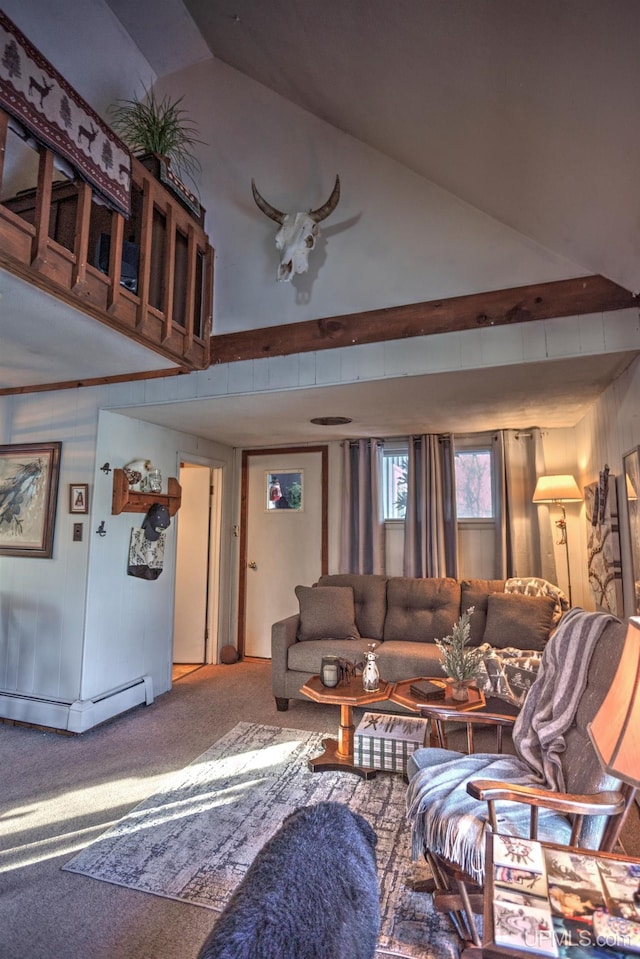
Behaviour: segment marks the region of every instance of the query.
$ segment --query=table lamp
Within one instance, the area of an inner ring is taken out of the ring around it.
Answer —
[[[561,537],[557,545],[565,545],[566,557],[569,605],[572,606],[570,566],[566,520],[566,511],[563,504],[567,502],[582,502],[582,496],[573,475],[551,475],[538,478],[532,499],[533,503],[551,503],[559,505],[562,512],[562,517],[554,522],[556,526],[560,531]]]
[[[626,785],[622,788],[626,801],[625,812],[616,824],[615,835],[607,837],[607,848],[612,848],[618,837],[628,810],[640,785],[640,617],[630,617],[622,653],[614,679],[606,696],[594,719],[588,726],[588,732],[599,760],[605,770]]]

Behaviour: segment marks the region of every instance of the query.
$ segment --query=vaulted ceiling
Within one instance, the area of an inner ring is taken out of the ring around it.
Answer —
[[[174,0],[163,0],[150,18],[147,0],[106,0],[160,77],[212,55],[348,134],[374,147],[493,217],[593,273],[605,275],[633,292],[640,290],[640,238],[637,183],[640,166],[640,124],[635,121],[640,72],[637,38],[640,34],[640,4],[635,0],[327,0],[315,4],[296,0]],[[566,365],[564,376],[549,368],[548,392],[555,410],[566,409],[565,423],[572,422],[632,357],[621,354],[599,365],[579,360]],[[538,370],[536,397],[523,398],[521,384],[504,377],[502,399],[515,398],[528,422],[552,412],[540,405],[546,374]],[[158,368],[151,355],[135,357],[141,369]],[[229,424],[229,435],[238,438],[237,424]],[[364,408],[372,408],[372,398],[363,393]],[[469,410],[460,410],[460,418],[470,424]],[[205,430],[204,422],[193,422],[193,431]],[[80,354],[64,353],[70,365]],[[405,396],[398,400],[399,411],[407,406]]]
[[[321,4],[296,0],[183,0],[193,22],[177,0],[167,0],[150,23],[145,0],[107,0],[160,75],[204,57],[206,51],[341,130],[366,143],[550,249],[583,266],[585,272],[607,276],[634,292],[640,291],[640,245],[638,183],[640,164],[640,124],[637,119],[640,66],[636,40],[640,34],[640,4],[635,0],[349,0],[322,0]]]

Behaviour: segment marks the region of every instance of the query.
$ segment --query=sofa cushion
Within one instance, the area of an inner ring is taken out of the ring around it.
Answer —
[[[434,677],[444,679],[440,651],[434,644],[396,640],[389,642],[383,642],[376,650],[378,657],[377,663],[381,677],[390,682],[396,682],[412,678]]]
[[[525,650],[538,650],[543,649],[548,639],[552,626],[555,603],[552,598],[543,596],[528,596],[517,593],[493,593],[488,596],[487,617],[484,638],[484,642],[495,648],[513,647]]]
[[[347,586],[353,589],[355,612],[355,622],[361,636],[367,637],[373,640],[382,640],[386,609],[386,587],[387,579],[384,575],[368,574],[333,574],[320,577],[318,587],[333,586]]]
[[[325,638],[338,639],[358,639],[360,635],[355,623],[355,615],[353,589],[347,586],[318,588],[298,585],[295,589],[300,608],[300,622],[298,630],[298,641],[320,640]]]
[[[315,674],[320,674],[322,656],[331,654],[354,664],[359,664],[363,663],[368,644],[366,639],[357,639],[353,640],[324,640],[320,642],[296,642],[288,649],[287,669],[302,673]],[[299,686],[305,681],[301,679]]]
[[[384,640],[405,640],[415,642],[431,642],[448,634],[460,615],[460,600],[461,594],[459,581],[451,578],[425,578],[391,577],[387,583],[387,612],[384,629]]]
[[[489,593],[504,592],[505,581],[501,579],[490,580],[482,579],[461,580],[461,601],[460,610],[462,614],[470,607],[475,607],[470,619],[470,634],[467,646],[480,646],[484,641]]]
[[[553,599],[555,605],[553,619],[554,627],[558,623],[563,614],[570,608],[568,598],[560,588],[549,582],[539,577],[529,577],[523,578],[516,577],[505,580],[504,591],[510,593],[518,593],[531,596],[548,596]]]

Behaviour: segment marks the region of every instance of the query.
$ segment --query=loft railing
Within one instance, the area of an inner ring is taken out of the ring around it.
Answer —
[[[86,182],[68,177],[56,178],[54,152],[37,145],[37,184],[8,196],[4,185],[8,140],[13,137],[6,112],[0,111],[0,266],[191,371],[209,367],[213,290],[213,252],[202,224],[137,159],[132,158],[132,190],[131,213],[128,219],[104,205]]]

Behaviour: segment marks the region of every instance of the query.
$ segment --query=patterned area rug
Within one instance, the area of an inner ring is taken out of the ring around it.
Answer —
[[[413,893],[407,883],[425,867],[410,862],[410,829],[406,821],[405,783],[399,774],[381,773],[367,782],[352,774],[340,772],[311,773],[307,766],[308,758],[322,752],[322,734],[241,722],[195,761],[171,779],[164,790],[145,801],[62,868],[73,872],[135,889],[221,911],[262,845],[276,832],[287,815],[299,807],[327,800],[342,802],[368,819],[378,835],[377,856],[381,895],[382,928],[377,955],[423,959],[455,959],[460,946],[447,919],[434,913],[430,895]]]

